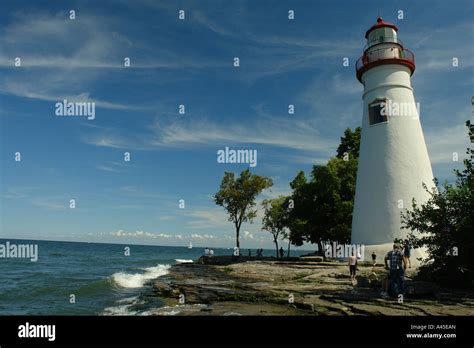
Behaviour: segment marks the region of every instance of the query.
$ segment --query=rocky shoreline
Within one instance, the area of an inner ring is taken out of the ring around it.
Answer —
[[[209,260],[201,258],[198,262],[173,265],[169,273],[155,280],[153,286],[153,294],[164,301],[165,306],[149,311],[152,315],[335,315],[472,315],[474,311],[474,292],[470,291],[441,288],[432,283],[410,280],[411,271],[407,273],[407,291],[403,303],[393,298],[384,298],[380,297],[381,281],[387,275],[382,265],[360,264],[356,283],[351,283],[346,264],[337,261],[323,262],[317,258],[250,260],[228,257]]]

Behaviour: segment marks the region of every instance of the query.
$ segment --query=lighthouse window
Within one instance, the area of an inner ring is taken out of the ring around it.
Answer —
[[[375,101],[369,105],[369,124],[371,125],[388,121],[387,115],[385,115],[382,111],[383,107],[383,103],[387,102],[386,101],[385,99],[380,99]]]

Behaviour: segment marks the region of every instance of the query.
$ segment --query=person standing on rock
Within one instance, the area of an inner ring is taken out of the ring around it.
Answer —
[[[357,265],[357,259],[355,251],[354,251],[350,257],[349,255],[348,262],[350,274],[351,282],[353,282],[355,281]]]
[[[374,250],[371,256],[372,256],[373,267],[375,267],[376,263],[376,255]]]
[[[386,270],[389,270],[389,288],[394,295],[403,294],[404,290],[404,273],[407,267],[407,263],[400,250],[400,247],[396,242],[393,246],[393,250],[387,253],[384,260]],[[389,268],[388,262],[390,262],[390,266]]]

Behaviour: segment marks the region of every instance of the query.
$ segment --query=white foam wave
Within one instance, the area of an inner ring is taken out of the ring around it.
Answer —
[[[170,265],[160,265],[162,264],[156,266],[142,269],[146,272],[142,273],[136,273],[132,274],[123,272],[118,272],[113,274],[112,277],[113,280],[118,286],[126,288],[139,288],[144,286],[147,281],[151,280],[163,275],[167,274],[170,267]]]
[[[119,305],[113,306],[105,308],[103,314],[104,315],[135,315],[139,313],[135,310],[132,310],[132,306],[139,304],[143,304],[145,302],[138,297],[140,296],[135,296],[133,297],[126,298],[116,301],[121,304]]]
[[[178,263],[193,263],[193,260],[189,259],[176,259],[174,260]]]

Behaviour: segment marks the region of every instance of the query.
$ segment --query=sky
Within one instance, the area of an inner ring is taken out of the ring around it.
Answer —
[[[260,195],[257,201],[292,192],[288,184],[301,169],[308,173],[314,164],[324,164],[335,152],[344,129],[361,126],[363,86],[356,79],[354,65],[363,52],[365,31],[373,25],[378,15],[399,26],[399,38],[415,53],[416,70],[412,78],[416,101],[421,105],[421,121],[435,176],[441,180],[454,181],[452,170],[461,167],[469,141],[464,124],[472,115],[471,97],[474,78],[474,3],[470,1],[275,1],[41,1],[3,0],[0,7],[0,237],[12,238],[164,245],[235,246],[235,232],[222,207],[216,205],[212,198],[225,171],[241,172],[248,164],[217,163],[217,151],[225,148],[257,150],[258,162],[251,172],[273,178],[274,186]],[[242,225],[241,242],[243,248],[273,247],[271,234],[261,230],[262,208],[253,223]],[[95,103],[95,117],[57,117],[55,104],[64,100]],[[17,56],[21,59],[21,67],[13,65]],[[294,114],[287,113],[289,104],[294,105]],[[288,10],[294,10],[294,20],[288,18]],[[15,161],[15,152],[21,152],[21,161]],[[124,152],[130,152],[130,161],[124,161]],[[453,151],[459,154],[459,161],[453,161]],[[179,10],[184,10],[185,20],[179,18]],[[343,66],[343,58],[349,58],[349,66]],[[130,58],[130,66],[124,66],[125,57]],[[179,105],[184,105],[185,113],[179,114]],[[75,200],[75,209],[69,208],[71,199]],[[234,58],[239,58],[239,67],[234,66]],[[75,19],[70,18],[70,10],[75,11]],[[453,58],[457,58],[459,66],[453,66]]]

